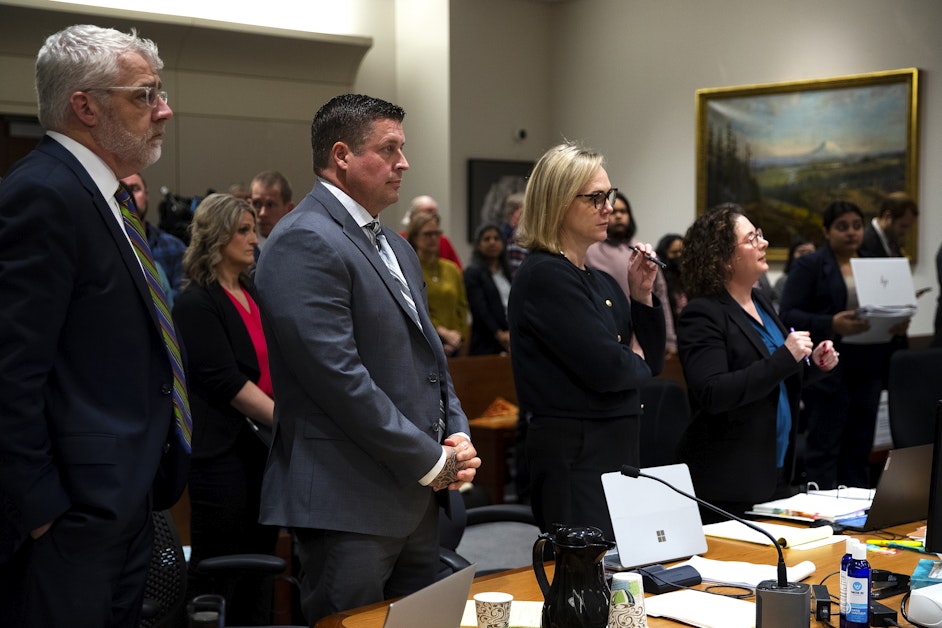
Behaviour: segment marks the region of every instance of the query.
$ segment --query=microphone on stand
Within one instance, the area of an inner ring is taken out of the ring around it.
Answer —
[[[661,478],[644,473],[637,467],[625,465],[621,469],[622,475],[633,478],[642,477],[657,481],[674,491],[723,516],[741,523],[750,528],[759,532],[770,539],[778,554],[777,579],[761,581],[756,587],[756,628],[810,628],[810,586],[802,583],[789,583],[782,549],[775,538],[766,530],[746,520],[676,487]]]

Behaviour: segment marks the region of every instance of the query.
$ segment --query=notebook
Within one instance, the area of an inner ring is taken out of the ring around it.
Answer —
[[[618,472],[602,474],[603,487],[615,535],[618,556],[606,557],[606,566],[625,569],[651,564],[667,562],[706,552],[707,544],[697,503],[654,480],[642,477],[634,478],[627,477]],[[694,494],[690,473],[686,463],[641,469],[643,473],[658,477],[687,493]]]
[[[859,531],[874,530],[925,519],[928,514],[929,492],[933,445],[929,444],[913,447],[889,450],[869,511],[863,517],[839,520],[840,525],[847,529]]]
[[[476,567],[472,565],[416,592],[390,604],[383,628],[440,628],[444,626],[459,626],[469,594]]]

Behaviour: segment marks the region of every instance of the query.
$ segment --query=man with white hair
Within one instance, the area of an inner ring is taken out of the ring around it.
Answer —
[[[128,627],[138,625],[153,542],[152,509],[170,508],[184,488],[192,427],[179,346],[140,217],[127,189],[118,182],[159,160],[166,122],[173,116],[159,74],[163,65],[155,44],[134,34],[79,24],[49,36],[39,52],[35,66],[40,122],[47,132],[35,150],[12,167],[0,185],[0,399],[0,622],[2,626]]]

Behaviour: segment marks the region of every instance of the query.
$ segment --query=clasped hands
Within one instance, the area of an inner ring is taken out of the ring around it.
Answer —
[[[441,471],[432,481],[429,485],[436,491],[446,489],[455,490],[465,483],[472,481],[481,462],[477,455],[476,449],[468,438],[462,434],[454,434],[445,439],[442,447],[446,455],[445,463]]]

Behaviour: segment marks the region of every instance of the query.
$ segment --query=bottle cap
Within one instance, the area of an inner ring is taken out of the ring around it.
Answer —
[[[852,537],[847,537],[845,544],[845,549],[847,554],[852,554],[854,549],[859,542],[856,538]]]
[[[866,545],[862,543],[857,542],[853,550],[852,554],[853,560],[866,560],[867,552]]]

